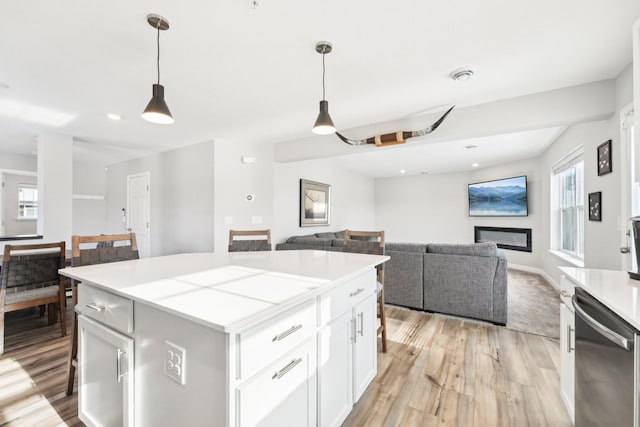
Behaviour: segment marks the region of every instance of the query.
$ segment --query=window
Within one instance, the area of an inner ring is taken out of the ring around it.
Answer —
[[[572,256],[582,259],[584,254],[584,162],[581,157],[562,168],[555,174],[557,182],[559,199],[558,204],[560,237],[559,237],[560,249]]]
[[[37,219],[38,203],[38,191],[36,186],[27,184],[18,184],[18,219]]]

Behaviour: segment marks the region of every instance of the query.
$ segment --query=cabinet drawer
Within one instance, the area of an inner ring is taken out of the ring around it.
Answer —
[[[348,282],[341,285],[321,296],[320,301],[320,323],[324,325],[343,314],[375,292],[376,286],[376,277],[375,268],[370,271]]]
[[[78,303],[77,308],[82,314],[116,330],[125,333],[132,333],[134,328],[133,319],[133,301],[97,288],[89,285],[78,284]]]
[[[237,374],[238,379],[247,378],[260,369],[266,366],[284,354],[297,345],[316,334],[317,316],[315,300],[280,315],[273,319],[239,334],[237,351],[239,372]]]
[[[316,416],[316,398],[315,363],[316,353],[315,340],[311,339],[304,344],[294,349],[254,377],[236,389],[236,427],[275,427],[288,426],[307,427],[315,426]]]

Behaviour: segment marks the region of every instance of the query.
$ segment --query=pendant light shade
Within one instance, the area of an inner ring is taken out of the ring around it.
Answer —
[[[142,114],[142,118],[150,122],[160,124],[171,124],[175,122],[170,111],[164,99],[164,86],[157,84],[153,84],[153,96]]]
[[[315,48],[318,53],[322,54],[323,62],[323,70],[322,79],[323,97],[319,105],[319,113],[314,125],[312,132],[316,134],[325,135],[331,134],[337,132],[328,111],[328,101],[325,100],[325,55],[333,50],[330,42],[322,41],[316,44]]]
[[[328,101],[322,100],[320,103],[320,111],[313,128],[312,131],[317,134],[324,135],[335,133],[336,131],[335,127],[331,118],[328,111]]]
[[[164,17],[154,14],[147,15],[148,24],[157,29],[157,68],[158,82],[152,86],[152,97],[141,116],[147,121],[158,124],[170,124],[174,123],[173,117],[164,99],[164,86],[160,85],[160,69],[159,64],[160,54],[159,35],[161,30],[165,31],[169,29],[169,23]]]

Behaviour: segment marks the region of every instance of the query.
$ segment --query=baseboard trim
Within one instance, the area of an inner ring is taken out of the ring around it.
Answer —
[[[538,268],[527,266],[516,264],[509,263],[507,268],[511,269],[523,271],[537,274],[541,276],[546,280],[547,280],[559,293],[561,289],[559,284],[550,276],[543,270]]]

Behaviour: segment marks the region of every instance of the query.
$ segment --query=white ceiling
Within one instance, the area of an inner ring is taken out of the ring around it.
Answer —
[[[331,115],[341,130],[407,116],[434,106],[455,104],[460,107],[616,77],[631,60],[631,25],[640,15],[640,0],[541,0],[533,2],[506,0],[394,0],[326,0],[319,2],[292,0],[261,0],[260,8],[252,9],[249,0],[206,1],[130,0],[97,1],[77,0],[4,0],[0,20],[0,82],[10,87],[0,90],[0,150],[30,154],[35,148],[35,136],[42,131],[69,134],[78,139],[79,152],[100,148],[98,157],[107,162],[209,140],[275,143],[309,137],[321,97],[321,57],[313,48],[318,40],[330,40],[335,50],[326,57],[327,69],[326,83]],[[156,78],[156,33],[146,22],[147,13],[158,13],[168,18],[172,29],[161,33],[161,80],[176,123],[169,126],[149,124],[140,118]],[[70,123],[59,127],[27,121],[17,113],[42,114],[44,109],[72,116]],[[558,129],[537,131],[521,135],[532,144],[522,144],[524,157],[529,156],[537,142],[554,134]],[[434,151],[416,154],[410,146],[384,151],[387,164],[390,157],[433,158]],[[467,65],[477,70],[473,79],[463,84],[448,79],[449,72]],[[399,159],[393,168],[437,170],[437,165],[408,163],[401,167]],[[511,140],[507,136],[480,140],[479,146],[494,146]],[[452,151],[445,156],[460,162],[457,144],[449,144]],[[106,113],[118,113],[125,118],[117,122],[106,119]],[[424,150],[436,150],[424,143]]]

